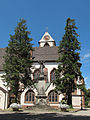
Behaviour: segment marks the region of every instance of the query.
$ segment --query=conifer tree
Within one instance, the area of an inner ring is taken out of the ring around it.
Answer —
[[[77,79],[79,75],[81,80],[82,76],[80,71],[81,63],[79,62],[80,60],[80,58],[78,50],[80,50],[80,43],[77,39],[78,35],[79,36],[76,32],[77,27],[75,25],[75,20],[73,19],[68,18],[66,21],[65,33],[61,41],[60,40],[60,44],[58,48],[59,57],[58,61],[60,64],[58,65],[58,69],[56,71],[56,80],[54,82],[56,86],[56,90],[66,94],[67,98],[67,103],[68,105],[72,105],[72,92],[76,89],[77,85],[76,86],[75,79]]]
[[[7,84],[7,87],[8,85],[11,89],[11,92],[14,93],[15,98],[14,102],[16,102],[17,104],[18,100],[19,88],[20,83],[23,83],[24,84],[24,88],[28,86],[31,86],[33,82],[32,83],[31,76],[31,71],[30,69],[32,65],[32,59],[30,59],[31,57],[30,51],[34,50],[32,48],[32,43],[31,45],[32,38],[29,37],[30,32],[28,31],[27,30],[26,21],[24,19],[20,19],[20,22],[18,22],[17,27],[16,27],[14,32],[16,33],[14,35],[10,35],[10,38],[8,46],[6,49],[6,55],[4,57],[5,63],[3,67],[6,74],[4,77],[4,79]]]

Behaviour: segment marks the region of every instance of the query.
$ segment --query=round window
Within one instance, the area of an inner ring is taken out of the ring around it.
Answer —
[[[44,38],[45,40],[49,40],[50,38],[50,36],[49,35],[45,35]]]

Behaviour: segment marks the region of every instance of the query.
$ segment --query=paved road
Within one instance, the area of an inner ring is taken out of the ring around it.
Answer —
[[[90,116],[90,108],[88,109],[84,109],[86,110],[79,111],[75,113],[72,113],[72,115],[76,115],[85,116]]]
[[[36,113],[24,112],[19,113],[11,112],[0,112],[0,120],[90,120],[90,108],[89,110],[77,111],[79,112],[71,113],[66,112],[62,113],[64,112],[56,113],[38,113],[40,112]]]

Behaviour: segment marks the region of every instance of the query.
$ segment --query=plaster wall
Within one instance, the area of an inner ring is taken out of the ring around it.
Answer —
[[[54,42],[49,41],[51,42],[47,41],[47,42],[51,48],[52,47],[54,46]],[[47,43],[45,42],[41,42],[40,45],[40,47],[45,47],[43,46]]]
[[[5,80],[1,77],[6,74],[4,72],[0,72],[0,87],[1,87],[7,91],[7,88],[5,87],[6,83],[2,81]]]
[[[6,87],[5,88],[6,83],[3,82],[2,75],[6,74],[4,72],[0,72],[0,109],[6,109],[7,107],[8,95],[7,91],[8,91]]]
[[[72,105],[75,107],[80,107],[81,103],[81,96],[72,96]]]

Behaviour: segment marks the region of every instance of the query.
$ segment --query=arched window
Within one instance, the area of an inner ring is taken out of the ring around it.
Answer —
[[[50,74],[50,78],[51,82],[55,80],[56,79],[55,72],[56,69],[53,69]]]
[[[48,95],[48,102],[51,103],[58,103],[58,95],[55,91],[51,91]]]
[[[39,69],[35,70],[35,71],[33,75],[35,81],[38,82],[38,81],[40,74],[40,70]]]
[[[25,97],[25,103],[33,103],[35,100],[35,93],[31,90],[30,90],[26,92]]]

